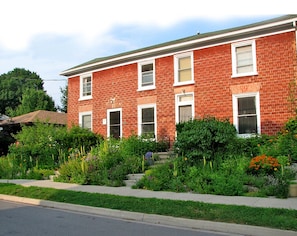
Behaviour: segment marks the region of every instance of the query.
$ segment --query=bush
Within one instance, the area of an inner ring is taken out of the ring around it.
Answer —
[[[236,130],[234,126],[227,120],[223,121],[218,120],[212,117],[197,120],[196,119],[177,125],[177,139],[175,144],[175,148],[178,153],[185,156],[189,158],[194,162],[204,157],[209,160],[213,160],[217,157],[223,158],[229,152],[228,145],[233,142],[236,138]]]

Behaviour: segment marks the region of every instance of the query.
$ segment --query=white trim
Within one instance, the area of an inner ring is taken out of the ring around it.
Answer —
[[[91,132],[93,129],[93,120],[92,111],[89,111],[85,112],[79,112],[79,126],[84,128],[86,127],[83,127],[82,120],[83,116],[90,115],[91,115]]]
[[[150,59],[152,60],[146,60],[138,62],[138,89],[137,91],[151,90],[156,89],[155,80],[155,59]],[[153,85],[146,86],[142,86],[142,65],[153,64]]]
[[[174,85],[172,86],[178,86],[192,84],[195,82],[194,77],[194,64],[193,55],[193,51],[189,51],[191,52],[187,52],[176,54],[174,56]],[[191,80],[189,81],[181,82],[177,81],[179,80],[179,75],[178,71],[179,67],[178,65],[179,63],[179,59],[183,58],[186,57],[190,57],[191,61]]]
[[[190,92],[188,93],[176,94],[175,97],[175,120],[177,125],[179,122],[179,106],[191,105],[192,109],[192,119],[194,119],[195,115],[195,109],[194,102],[195,104],[194,92]],[[182,102],[179,101],[179,97],[185,96],[186,95],[192,95],[192,101],[188,101]]]
[[[93,78],[92,73],[88,73],[86,74],[87,73],[80,75],[80,88],[79,95],[80,93],[79,100],[79,101],[83,100],[87,100],[92,99],[92,94]],[[83,79],[87,77],[91,77],[91,95],[85,96],[83,96]]]
[[[122,129],[122,108],[117,108],[113,109],[107,109],[107,127],[106,125],[107,129],[107,137],[110,137],[110,113],[113,112],[119,111],[120,113],[120,138],[124,137],[123,136]]]
[[[293,19],[289,19],[276,22],[253,27],[230,32],[213,36],[201,38],[194,40],[184,42],[177,44],[166,46],[160,48],[156,48],[126,55],[102,61],[71,69],[62,72],[61,75],[65,75],[65,74],[79,70],[84,69],[95,66],[105,63],[113,62],[114,61],[124,59],[135,56],[139,56],[163,50],[166,50],[174,48],[183,47],[188,45],[215,39],[222,38],[239,34],[256,31],[262,29],[268,28],[284,24],[296,21],[297,19],[297,18],[291,18]],[[264,36],[276,34],[284,32],[294,31],[296,29],[288,29],[290,30],[279,31],[267,34],[264,34],[256,37],[262,37]],[[216,45],[214,45],[209,45],[206,47],[212,47]],[[250,37],[253,38],[257,38],[255,37]],[[227,43],[225,42],[226,43],[221,43],[223,44]]]
[[[140,61],[138,60],[132,60],[132,61],[121,63],[115,65],[104,67],[98,69],[90,70],[89,73],[92,73],[118,67],[132,64],[137,63]],[[295,29],[288,29],[290,30],[286,30],[270,33],[256,36],[244,38],[240,39],[242,40],[250,40],[274,35],[284,33],[295,31]],[[214,47],[222,45],[230,44],[236,42],[238,42],[238,40],[231,40],[225,42],[208,45],[205,46],[195,47],[192,48],[193,51],[202,49]],[[163,58],[168,56],[172,56],[176,54],[172,52],[173,53],[168,53],[164,54],[154,57],[154,59]],[[70,76],[67,78],[71,78],[82,75],[80,74],[82,73],[77,73]],[[93,66],[99,65],[102,63],[97,63],[81,68],[81,69]],[[178,53],[182,53],[190,51],[188,50],[182,50],[180,51],[176,52]],[[70,72],[73,70],[69,71],[65,71],[65,73]],[[148,53],[147,51],[146,53],[142,53],[144,54]],[[62,76],[64,73],[64,72],[61,74]],[[131,56],[133,55],[132,53]]]
[[[255,97],[256,101],[256,106],[257,124],[257,134],[261,134],[261,125],[260,106],[260,96],[259,92],[254,92],[250,93],[234,94],[232,96],[233,114],[233,123],[235,127],[237,130],[238,132],[238,98],[253,97]],[[241,137],[249,137],[255,134],[237,134]]]
[[[138,105],[137,110],[138,108],[138,135],[141,136],[142,134],[141,129],[142,131],[141,127],[142,123],[142,109],[149,108],[154,108],[154,131],[156,141],[157,139],[157,113],[156,104],[154,103],[150,103],[152,104],[148,104]]]
[[[257,69],[256,50],[256,41],[254,40],[247,40],[249,41],[244,41],[238,42],[231,44],[232,63],[232,78],[247,76],[256,75],[258,74]],[[236,48],[244,46],[247,46],[250,45],[252,46],[252,54],[253,64],[253,68],[252,72],[244,73],[237,73],[237,63],[236,58],[237,60]]]

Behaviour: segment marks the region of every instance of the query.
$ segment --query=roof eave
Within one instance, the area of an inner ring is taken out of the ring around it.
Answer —
[[[96,62],[79,66],[63,71],[61,75],[70,77],[78,74],[85,73],[89,71],[99,69],[113,65],[121,63],[135,60],[147,57],[151,57],[171,52],[177,52],[193,46],[194,45],[198,46],[201,45],[211,45],[215,42],[222,41],[227,41],[231,38],[239,38],[245,35],[257,35],[272,32],[276,32],[295,28],[293,23],[297,21],[297,15],[292,15],[287,19],[270,22],[249,27],[239,27],[231,29],[228,31],[224,30],[220,31],[216,34],[209,33],[204,35],[211,35],[207,36],[200,35],[188,37],[184,39],[178,40],[173,41],[168,43],[164,46],[165,43],[155,47],[148,47],[141,50],[136,50],[133,52],[120,54],[105,60],[101,60]],[[184,40],[188,38],[190,40]]]

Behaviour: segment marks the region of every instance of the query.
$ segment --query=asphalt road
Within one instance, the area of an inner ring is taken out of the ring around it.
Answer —
[[[0,236],[14,235],[31,236],[39,236],[49,235],[54,236],[61,235],[65,236],[69,235],[74,236],[86,236],[90,235],[111,236],[117,235],[124,236],[148,236],[152,235],[177,236],[221,236],[227,234],[183,229],[158,225],[154,225],[124,220],[113,219],[100,216],[60,210],[16,203],[5,201],[0,201]]]

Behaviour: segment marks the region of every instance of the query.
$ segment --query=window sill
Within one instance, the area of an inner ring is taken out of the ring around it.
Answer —
[[[137,89],[137,92],[145,91],[150,90],[154,90],[157,88],[154,86],[149,86],[147,87],[142,87]]]
[[[87,96],[85,97],[80,97],[78,101],[80,101],[91,100],[92,98],[92,96]]]
[[[190,82],[176,83],[176,81],[173,85],[174,87],[188,85],[192,85],[196,83],[193,81],[188,81]]]
[[[258,72],[251,72],[253,73],[248,73],[238,74],[234,74],[230,77],[233,78],[238,78],[250,76],[257,76],[258,74]]]

